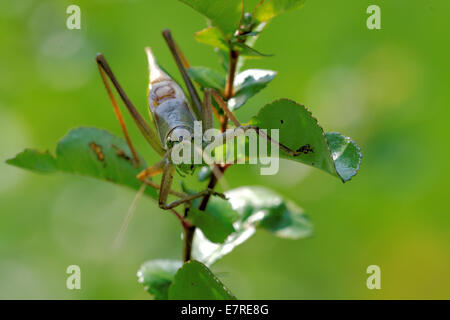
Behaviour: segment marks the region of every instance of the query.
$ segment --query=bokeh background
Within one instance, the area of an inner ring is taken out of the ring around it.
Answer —
[[[298,241],[282,240],[262,231],[215,265],[212,269],[239,299],[337,299],[450,298],[450,240],[449,179],[449,61],[450,2],[445,0],[410,1],[406,0],[308,0],[302,9],[279,16],[270,23],[255,46],[259,51],[275,54],[270,58],[250,61],[246,66],[278,70],[278,75],[272,83],[236,113],[244,123],[264,104],[281,97],[292,98],[308,106],[326,131],[338,131],[354,138],[361,147],[364,156],[360,173],[346,185],[330,175],[297,163],[283,162],[276,176],[259,176],[257,166],[234,166],[226,173],[229,187],[264,184],[297,202],[309,215],[315,227],[315,237]],[[157,258],[179,258],[181,253],[180,228],[173,216],[160,210],[151,199],[141,199],[120,249],[112,250],[113,242],[136,191],[88,178],[63,174],[39,175],[6,165],[3,161],[27,147],[54,151],[57,140],[74,127],[86,125],[104,128],[121,135],[94,61],[96,52],[104,53],[132,100],[146,114],[146,90],[148,73],[143,47],[150,45],[164,67],[174,75],[178,73],[160,34],[163,28],[170,28],[192,65],[204,65],[220,70],[216,56],[210,47],[195,42],[192,34],[205,26],[205,20],[192,9],[177,1],[112,0],[66,1],[1,0],[0,8],[0,298],[53,299],[146,299],[151,298],[137,282],[136,272],[142,262]],[[74,3],[80,5],[82,12],[82,30],[66,30],[66,6]],[[72,264],[80,265],[82,274],[82,290],[66,290],[66,267]],[[366,28],[366,9],[371,3],[381,6],[382,30],[371,31]],[[373,264],[381,266],[381,290],[367,290],[366,285],[366,267]],[[150,164],[158,159],[133,128],[132,135],[140,152]]]

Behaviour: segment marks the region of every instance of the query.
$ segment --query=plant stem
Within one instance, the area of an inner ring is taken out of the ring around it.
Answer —
[[[196,227],[194,226],[188,226],[184,225],[184,240],[183,257],[183,261],[186,262],[190,260],[191,259],[192,247],[193,239]]]
[[[238,51],[231,50],[229,56],[230,61],[229,62],[229,71],[225,91],[225,101],[229,100],[233,94],[233,86],[237,64],[239,53]],[[209,194],[203,197],[198,209],[204,211],[206,208],[210,198]],[[225,114],[221,119],[220,124],[220,131],[222,132],[226,131],[227,126],[228,122],[228,118]],[[218,181],[216,175],[211,175],[210,181],[207,188],[214,189]],[[223,175],[226,168],[219,165],[216,165]]]
[[[225,97],[225,101],[228,101],[234,94],[233,90],[233,86],[239,54],[239,52],[231,49],[229,56],[229,69],[226,86],[224,91]],[[184,238],[183,259],[185,263],[191,259],[192,247],[193,239],[196,227],[195,226],[183,224],[184,232]],[[204,211],[208,204],[210,198],[210,194],[208,194],[203,197],[201,202],[198,208],[200,211]],[[221,119],[220,124],[220,128],[221,132],[227,131],[226,130],[228,122],[228,118],[225,114]],[[212,174],[210,180],[208,184],[208,188],[214,189],[218,181],[216,175]],[[222,174],[224,173],[228,166],[222,166],[215,164]]]
[[[236,70],[239,53],[239,52],[234,50],[230,50],[229,59],[229,69],[226,86],[225,89],[225,100],[229,100],[233,95],[233,87]]]

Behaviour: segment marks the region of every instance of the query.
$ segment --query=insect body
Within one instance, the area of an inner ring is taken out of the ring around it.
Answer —
[[[175,142],[180,142],[184,137],[184,135],[187,131],[192,137],[194,129],[194,120],[195,116],[189,107],[183,91],[178,84],[169,77],[157,64],[151,51],[148,47],[146,50],[148,59],[150,73],[149,86],[149,107],[157,128],[160,140],[165,150]]]
[[[135,163],[139,160],[129,136],[119,108],[106,77],[110,79],[135,122],[143,135],[156,152],[162,156],[161,160],[154,165],[141,172],[137,177],[142,182],[154,188],[159,189],[159,206],[164,209],[172,209],[179,205],[207,195],[214,194],[224,196],[209,189],[190,195],[172,190],[171,186],[174,172],[174,166],[170,158],[171,147],[183,139],[186,132],[193,135],[194,127],[194,120],[200,116],[203,123],[210,124],[203,128],[208,129],[212,123],[211,100],[210,91],[206,90],[203,105],[186,71],[186,61],[182,62],[183,57],[167,29],[163,34],[176,61],[185,82],[193,104],[193,109],[190,108],[183,91],[177,83],[172,79],[158,66],[150,49],[146,49],[150,72],[148,99],[149,99],[149,110],[157,130],[156,134],[139,113],[122,88],[103,55],[99,54],[96,59],[102,79],[112,103],[126,140],[132,153]],[[157,184],[148,179],[162,172],[161,184]],[[169,193],[180,198],[167,204]]]
[[[159,197],[158,202],[160,207],[167,210],[172,209],[179,205],[201,197],[208,196],[212,194],[224,197],[223,195],[215,192],[210,188],[194,194],[188,194],[172,190],[171,186],[175,167],[171,159],[171,151],[173,146],[185,138],[186,132],[192,137],[194,130],[194,120],[202,120],[202,127],[204,131],[213,127],[211,95],[213,96],[220,107],[228,118],[232,120],[237,129],[255,129],[262,136],[279,145],[284,151],[297,156],[298,152],[294,151],[262,134],[256,126],[242,126],[227,107],[220,95],[211,89],[205,88],[203,103],[200,99],[194,86],[186,71],[189,65],[167,29],[163,34],[183,78],[192,102],[190,107],[181,87],[158,66],[150,49],[146,49],[150,72],[148,99],[149,99],[149,108],[157,133],[152,129],[139,113],[122,88],[103,55],[99,54],[96,59],[101,76],[130,149],[135,163],[140,162],[128,134],[122,115],[109,84],[107,77],[111,81],[139,129],[152,148],[163,158],[157,163],[138,174],[137,178],[147,185],[159,190]],[[149,179],[162,172],[161,184],[157,184]],[[169,194],[175,195],[178,199],[167,204]],[[216,175],[221,173],[213,170]]]

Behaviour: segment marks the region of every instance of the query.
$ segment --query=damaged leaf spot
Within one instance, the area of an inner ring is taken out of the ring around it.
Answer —
[[[284,124],[284,120],[280,120],[281,124]]]
[[[310,145],[308,144],[301,146],[300,148],[296,150],[296,152],[305,154],[312,153],[314,152]]]
[[[124,151],[113,144],[111,145],[116,151],[116,153],[117,157],[122,158],[131,163],[132,165],[133,163],[133,162],[132,158],[125,153],[125,151]]]
[[[102,147],[99,145],[98,145],[92,141],[89,143],[89,147],[93,150],[96,155],[98,160],[103,162],[105,159],[104,152],[103,154]]]

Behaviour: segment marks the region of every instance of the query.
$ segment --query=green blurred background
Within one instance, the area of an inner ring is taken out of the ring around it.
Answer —
[[[446,0],[369,0],[308,0],[302,9],[274,18],[254,47],[274,57],[251,61],[245,66],[278,70],[278,77],[236,114],[244,123],[264,104],[281,97],[291,98],[308,106],[327,131],[338,131],[355,139],[362,149],[363,161],[359,174],[346,185],[326,173],[296,163],[282,162],[280,172],[274,176],[260,176],[255,166],[234,166],[226,173],[229,187],[260,184],[269,186],[301,205],[309,215],[315,227],[315,237],[298,241],[282,240],[262,231],[215,265],[212,269],[240,299],[337,299],[450,298],[450,218],[448,206],[449,176],[448,120],[450,116],[449,61],[450,2]],[[96,52],[104,53],[132,100],[146,116],[147,66],[143,48],[150,45],[164,67],[174,75],[178,73],[160,34],[162,28],[170,28],[192,65],[204,65],[220,70],[216,56],[210,47],[194,42],[193,33],[205,27],[205,20],[190,8],[176,1],[110,0],[62,1],[0,0],[0,188],[0,298],[109,299],[146,299],[150,297],[137,282],[136,272],[143,261],[158,258],[179,258],[181,253],[180,226],[173,216],[160,210],[150,198],[140,201],[121,247],[115,251],[112,246],[135,191],[88,178],[61,174],[39,175],[6,165],[3,161],[26,147],[54,150],[57,140],[74,127],[85,125],[105,128],[121,135],[94,61]],[[66,30],[66,6],[74,3],[82,6],[82,30]],[[381,6],[382,30],[371,31],[366,28],[366,9],[371,3]],[[81,266],[82,289],[70,291],[65,287],[67,266],[72,264]],[[366,267],[373,264],[381,266],[381,290],[368,290],[366,286]],[[152,164],[157,158],[133,127],[132,135],[140,152]]]

